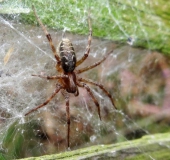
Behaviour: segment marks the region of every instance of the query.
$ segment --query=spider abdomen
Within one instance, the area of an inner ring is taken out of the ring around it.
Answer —
[[[76,57],[74,49],[72,44],[69,39],[65,38],[63,38],[59,45],[59,52],[61,60],[61,64],[63,69],[66,73],[71,72],[73,72],[75,68],[76,64]]]

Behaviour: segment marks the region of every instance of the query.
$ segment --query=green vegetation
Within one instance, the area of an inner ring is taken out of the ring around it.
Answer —
[[[34,4],[37,10],[37,12],[44,24],[51,28],[60,29],[65,29],[70,32],[78,34],[88,34],[87,19],[87,13],[90,9],[93,26],[93,34],[94,36],[112,40],[121,43],[125,43],[129,37],[133,37],[135,39],[134,46],[138,46],[152,50],[158,50],[164,53],[169,53],[170,47],[168,43],[170,41],[169,24],[170,26],[169,18],[170,6],[169,2],[165,2],[164,0],[156,1],[148,1],[148,4],[144,1],[139,3],[135,0],[131,1],[117,0],[112,1],[108,0],[106,1],[98,0],[88,1],[82,0],[78,1],[72,0],[52,0],[48,1],[38,0],[29,0],[10,2],[12,0],[1,2],[4,6],[0,10],[1,13],[16,13],[16,7],[20,6],[20,9],[17,10],[17,14],[21,9],[20,14],[21,12],[20,18],[22,22],[31,24],[35,23],[37,24],[31,8],[32,4]],[[27,13],[29,9],[31,12]]]
[[[149,160],[150,158],[158,160],[166,159],[166,160],[170,159],[170,155],[169,148],[165,146],[169,146],[170,142],[170,133],[165,133],[167,134],[159,134],[147,136],[142,137],[141,139],[130,141],[123,142],[109,145],[104,145],[94,146],[74,151],[67,152],[60,154],[48,155],[40,157],[34,158],[36,157],[32,157],[24,159],[25,160],[41,160],[39,159],[47,160],[60,159],[64,160],[77,159],[84,159],[88,160],[98,158],[103,159],[107,160],[108,159],[120,160],[118,159],[135,160],[142,160],[147,159]]]

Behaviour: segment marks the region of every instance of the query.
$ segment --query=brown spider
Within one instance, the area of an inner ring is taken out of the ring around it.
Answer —
[[[114,102],[110,94],[103,86],[104,85],[91,81],[91,80],[78,77],[78,74],[82,73],[91,69],[101,64],[107,57],[107,56],[113,52],[113,50],[112,50],[105,55],[101,60],[95,63],[94,64],[81,69],[77,70],[75,68],[85,61],[89,54],[92,36],[92,31],[89,13],[88,15],[89,35],[88,40],[88,44],[86,48],[85,52],[83,56],[80,60],[76,61],[76,55],[72,44],[69,39],[65,38],[62,38],[57,51],[53,44],[51,36],[47,31],[44,25],[43,25],[36,12],[34,6],[31,7],[33,7],[33,11],[47,38],[51,47],[53,53],[57,62],[56,67],[57,72],[61,74],[59,75],[53,76],[33,75],[31,76],[36,76],[47,79],[51,80],[52,79],[56,79],[57,81],[54,93],[42,104],[31,110],[25,114],[25,116],[48,104],[60,90],[66,101],[66,109],[67,127],[68,125],[67,132],[67,145],[69,149],[70,143],[69,145],[70,135],[70,119],[69,98],[69,94],[67,93],[72,93],[76,96],[78,96],[79,94],[78,86],[79,87],[85,88],[91,97],[95,104],[98,110],[98,114],[101,121],[100,108],[99,104],[97,100],[94,96],[91,90],[87,84],[85,83],[91,84],[97,86],[104,91],[106,95],[111,99],[112,105],[116,108],[114,104]]]

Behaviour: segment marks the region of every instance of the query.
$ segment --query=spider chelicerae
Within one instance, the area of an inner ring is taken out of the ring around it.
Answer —
[[[84,53],[84,54],[81,59],[77,61],[75,52],[73,46],[71,42],[68,38],[62,38],[62,39],[58,46],[58,50],[54,47],[53,42],[51,36],[48,32],[36,13],[34,6],[32,6],[33,10],[34,13],[36,18],[43,30],[48,40],[57,63],[56,68],[58,75],[54,76],[34,75],[31,76],[37,76],[41,78],[44,78],[49,80],[56,79],[57,83],[56,84],[55,89],[51,96],[43,103],[35,108],[26,113],[25,116],[28,115],[33,112],[46,105],[54,98],[56,94],[60,91],[63,96],[64,96],[66,103],[66,108],[67,130],[67,143],[68,149],[70,146],[70,118],[69,97],[69,93],[71,93],[78,97],[79,93],[78,87],[80,87],[85,88],[91,97],[95,104],[97,108],[99,117],[101,121],[100,107],[98,102],[90,88],[87,84],[89,84],[94,85],[98,87],[108,96],[111,101],[113,106],[116,108],[114,102],[110,93],[105,89],[103,85],[92,81],[92,80],[79,77],[79,73],[80,74],[93,68],[101,64],[108,56],[110,54],[114,51],[112,50],[105,55],[101,60],[91,65],[81,69],[78,69],[77,71],[76,67],[83,63],[87,58],[90,52],[90,48],[92,37],[92,29],[90,20],[90,16],[88,13],[88,21],[89,29],[88,44]]]

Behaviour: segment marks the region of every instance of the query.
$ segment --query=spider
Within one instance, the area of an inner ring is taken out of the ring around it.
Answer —
[[[101,60],[91,65],[81,69],[78,69],[77,71],[76,67],[83,63],[87,58],[90,52],[90,48],[92,39],[92,30],[89,12],[88,15],[88,25],[89,29],[88,44],[84,53],[80,60],[77,61],[75,52],[73,46],[71,42],[68,38],[62,38],[62,39],[58,46],[58,50],[54,47],[53,42],[51,36],[41,21],[37,14],[34,6],[32,6],[33,10],[33,11],[38,22],[42,28],[48,40],[53,53],[57,63],[56,64],[56,69],[59,74],[54,76],[34,75],[31,76],[36,76],[50,80],[56,79],[57,83],[56,84],[55,89],[51,96],[43,103],[35,108],[34,108],[25,114],[25,116],[26,116],[35,111],[43,107],[49,103],[55,96],[59,91],[60,91],[63,96],[64,96],[66,104],[66,108],[67,130],[67,146],[69,149],[70,145],[70,116],[69,97],[69,93],[75,94],[73,95],[78,97],[79,93],[78,87],[80,87],[85,88],[89,95],[90,95],[96,106],[98,111],[98,115],[101,121],[100,107],[98,102],[90,88],[87,84],[90,84],[98,87],[108,96],[111,101],[112,105],[116,108],[114,104],[114,100],[112,98],[111,94],[105,89],[103,85],[92,81],[92,80],[87,79],[79,77],[79,73],[80,74],[93,68],[101,64],[108,56],[110,54],[114,51],[112,50],[105,55]]]

